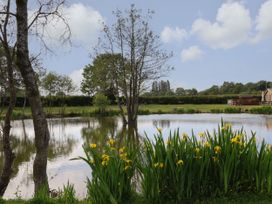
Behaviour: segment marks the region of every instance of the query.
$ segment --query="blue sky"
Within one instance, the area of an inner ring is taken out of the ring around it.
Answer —
[[[160,37],[162,43],[162,47],[169,51],[173,51],[174,55],[168,62],[175,69],[169,73],[167,78],[171,83],[172,88],[180,87],[189,88],[195,88],[202,90],[207,88],[214,84],[221,84],[225,81],[242,82],[246,82],[264,80],[271,80],[272,70],[272,0],[254,0],[234,1],[207,0],[203,1],[195,0],[173,0],[169,1],[161,0],[150,0],[146,1],[142,0],[133,1],[129,0],[116,0],[112,1],[106,0],[70,0],[63,10],[71,26],[73,46],[61,45],[56,41],[52,43],[53,39],[47,40],[56,54],[46,54],[42,55],[44,67],[50,71],[54,71],[60,73],[70,75],[77,84],[79,84],[82,68],[87,64],[91,62],[90,54],[99,34],[101,27],[100,22],[105,21],[108,25],[114,22],[112,11],[118,8],[123,10],[128,8],[133,3],[144,12],[148,9],[154,10],[155,14],[151,22],[152,28]],[[57,23],[49,28],[54,36],[58,36],[63,27]],[[38,46],[36,42],[32,42],[32,51],[37,50]]]

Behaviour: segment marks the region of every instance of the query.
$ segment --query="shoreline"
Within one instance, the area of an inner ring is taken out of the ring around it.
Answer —
[[[245,113],[249,114],[253,114],[272,115],[272,106],[234,106],[218,104],[201,104],[197,105],[193,104],[173,105],[164,105],[154,104],[152,105],[141,105],[139,109],[139,115],[162,114],[199,114],[203,113],[220,114],[224,113],[229,114],[235,113],[238,114]],[[44,108],[47,118],[53,118],[76,117],[94,117],[117,116],[120,114],[119,110],[117,106],[109,106],[106,112],[101,114],[96,107],[92,106],[73,106],[69,107],[46,107]],[[32,119],[30,107],[25,108],[21,108],[15,107],[13,114],[13,120],[24,119]],[[0,120],[4,118],[5,111],[3,111],[0,116]]]

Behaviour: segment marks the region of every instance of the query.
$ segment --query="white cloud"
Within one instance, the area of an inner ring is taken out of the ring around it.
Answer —
[[[88,6],[86,6],[81,3],[76,3],[69,6],[63,6],[60,11],[69,25],[71,32],[71,41],[76,44],[80,44],[84,46],[88,46],[89,47],[97,41],[99,33],[102,28],[103,17],[99,12]],[[62,20],[57,20],[56,18],[48,20],[50,23],[46,26],[45,31],[45,40],[49,43],[58,45],[58,43],[62,37],[64,31],[66,27]],[[34,13],[31,10],[30,13]],[[67,37],[67,34],[63,36]],[[37,28],[40,29],[42,28]]]
[[[188,35],[187,31],[184,29],[178,27],[172,28],[171,28],[167,26],[166,26],[161,33],[161,39],[164,43],[168,43],[176,41],[180,42],[185,39]]]
[[[213,22],[200,18],[195,21],[192,26],[192,33],[196,34],[200,39],[202,41],[210,47],[215,49],[220,48],[227,49],[232,48],[248,40],[248,36],[252,26],[250,14],[249,10],[245,8],[241,2],[227,2],[222,5],[218,10],[215,22]]]
[[[75,94],[81,94],[80,88],[81,86],[81,82],[83,78],[82,73],[83,75],[83,69],[77,69],[79,70],[75,70],[70,73],[69,76],[73,81],[73,82],[77,87],[78,90],[77,91]]]
[[[253,42],[258,42],[267,38],[272,37],[272,0],[267,0],[269,1],[264,2],[259,10],[259,13],[256,19],[256,29],[257,33],[253,40]]]
[[[197,46],[192,46],[186,49],[182,50],[181,55],[182,62],[190,61],[194,60],[199,59],[203,56],[204,52]]]

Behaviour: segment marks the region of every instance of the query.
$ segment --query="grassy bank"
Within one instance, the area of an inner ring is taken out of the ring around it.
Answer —
[[[272,202],[272,197],[256,195],[245,195],[243,196],[235,196],[231,198],[210,199],[206,200],[201,200],[193,202],[183,202],[186,204],[193,204],[191,203],[200,204],[208,204],[206,203],[213,204],[219,204],[217,203],[226,204],[230,204],[228,203],[235,204],[271,204]],[[9,200],[3,201],[5,200],[0,201],[0,204],[51,204],[73,204],[68,202],[59,202],[58,200],[54,199],[50,199],[46,201],[37,200],[33,199],[34,200],[27,200],[29,201],[23,200]],[[140,199],[138,201],[130,202],[130,204],[150,204]],[[74,204],[88,204],[92,204],[91,202],[87,201],[76,201]],[[164,203],[167,204],[173,204],[171,203]],[[127,203],[121,203],[124,204],[129,204]]]
[[[272,114],[272,108],[268,106],[269,107],[255,106],[233,106],[218,104],[208,104],[198,105],[194,104],[174,105],[159,105],[156,104],[152,105],[140,105],[139,115],[154,114],[172,114],[195,113],[249,113]],[[80,107],[46,107],[45,110],[47,117],[69,117],[90,116],[94,116],[99,115],[97,109],[93,106],[84,106]],[[31,112],[30,108],[15,108],[13,115],[13,119],[31,118]],[[110,116],[119,114],[119,110],[117,106],[109,106],[106,115]],[[3,118],[3,112],[2,115]]]

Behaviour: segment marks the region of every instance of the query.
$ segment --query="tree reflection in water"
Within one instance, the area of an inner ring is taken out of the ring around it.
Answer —
[[[22,129],[21,136],[16,135],[11,135],[11,143],[13,151],[14,152],[16,157],[15,158],[13,166],[12,178],[16,177],[18,173],[21,164],[28,162],[29,162],[34,158],[35,154],[35,150],[34,139],[28,136],[26,129],[25,121],[23,120],[21,121]],[[51,137],[48,154],[48,159],[51,161],[61,156],[69,155],[72,151],[77,142],[78,141],[74,139],[71,137],[62,135],[58,138],[54,137]],[[4,168],[3,167],[3,149],[1,145],[0,150],[0,169]],[[59,124],[49,123],[50,129],[51,131],[55,125],[59,125]],[[30,178],[25,178],[25,182],[28,183]],[[0,138],[0,143],[2,143],[2,138]],[[66,125],[66,123],[61,123],[61,124]],[[52,131],[49,132],[53,135]],[[32,177],[32,174],[30,174],[30,177]],[[31,170],[32,172],[32,168],[30,165]]]
[[[169,128],[171,124],[170,120],[154,120],[153,123],[154,126],[157,127],[165,128]]]
[[[118,118],[114,117],[101,117],[99,118],[91,118],[88,122],[88,123],[87,127],[83,127],[81,131],[82,138],[84,142],[84,145],[89,145],[90,143],[94,143],[98,145],[99,148],[103,148],[107,143],[110,137],[111,138],[115,139],[115,140],[117,144],[117,148],[123,146],[127,139],[132,145],[137,145],[141,138],[143,138],[139,135],[138,131],[137,126],[128,127],[126,126],[120,125],[120,123],[118,123]]]

